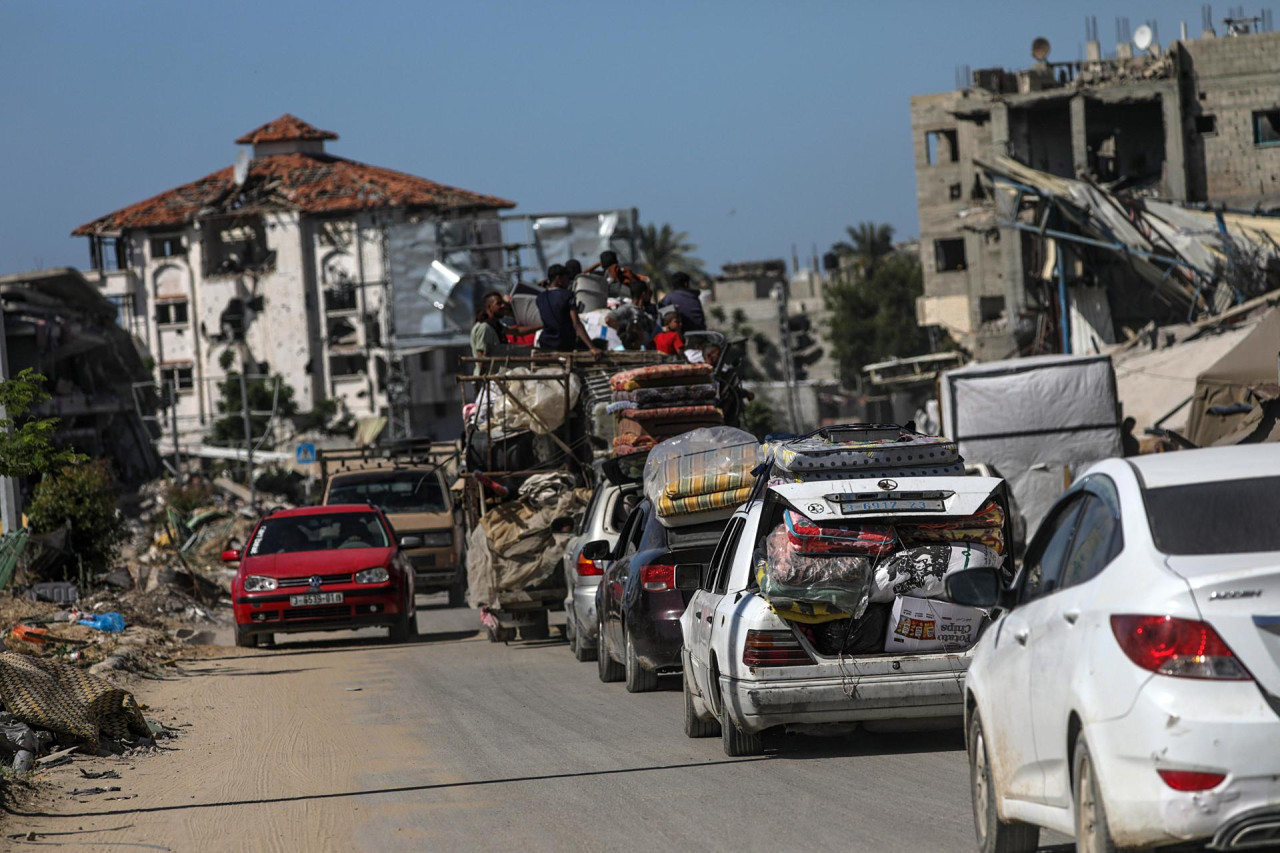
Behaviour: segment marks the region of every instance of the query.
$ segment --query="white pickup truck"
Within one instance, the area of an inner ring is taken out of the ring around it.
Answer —
[[[762,731],[785,725],[861,723],[870,727],[925,727],[947,721],[963,724],[963,679],[970,660],[971,645],[960,651],[888,652],[865,643],[853,654],[813,640],[817,635],[800,624],[780,618],[760,591],[756,566],[764,554],[765,540],[789,509],[815,520],[852,521],[888,526],[910,522],[961,522],[997,502],[1008,519],[1005,483],[1002,479],[970,476],[883,477],[866,472],[870,477],[763,486],[731,519],[708,565],[676,566],[676,585],[696,591],[681,620],[683,635],[685,733],[691,737],[722,736],[725,752],[732,756],[760,753]],[[882,616],[878,632],[883,644],[885,622]],[[852,497],[877,500],[851,502]]]

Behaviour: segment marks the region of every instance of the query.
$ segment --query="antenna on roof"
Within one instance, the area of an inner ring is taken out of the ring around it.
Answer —
[[[248,175],[251,158],[247,149],[242,148],[238,151],[233,171],[234,182],[237,187],[243,186],[246,180]]]

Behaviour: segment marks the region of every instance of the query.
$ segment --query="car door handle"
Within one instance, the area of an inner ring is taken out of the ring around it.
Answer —
[[[713,622],[714,612],[710,612],[705,616],[705,621],[709,624]]]
[[[1014,632],[1014,638],[1020,645],[1025,646],[1027,643],[1029,636],[1029,629],[1023,628]]]
[[[702,615],[702,611],[695,611],[694,616],[695,616],[695,620],[701,619]]]
[[[1081,614],[1079,610],[1075,609],[1065,611],[1061,614],[1067,623],[1074,625],[1077,621]]]

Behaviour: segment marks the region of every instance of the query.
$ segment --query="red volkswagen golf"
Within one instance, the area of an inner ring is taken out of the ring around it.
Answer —
[[[238,646],[252,647],[271,640],[275,633],[354,629],[370,626],[388,626],[392,641],[401,642],[416,634],[412,568],[400,547],[417,547],[411,536],[400,542],[382,512],[369,505],[331,505],[279,511],[262,518],[253,531],[244,552],[228,551],[222,555],[225,562],[241,562],[232,587]]]

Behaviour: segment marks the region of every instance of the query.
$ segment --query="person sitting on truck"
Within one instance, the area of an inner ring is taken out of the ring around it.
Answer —
[[[598,269],[603,270],[607,281],[618,286],[627,288],[627,293],[634,302],[641,285],[648,282],[648,278],[628,268],[621,265],[615,252],[609,249],[601,253],[599,261],[586,269],[588,273]],[[610,294],[615,293],[611,287]]]
[[[663,330],[654,337],[654,347],[660,352],[670,355],[682,355],[684,348],[684,343],[681,333],[682,317],[673,305],[661,310]]]
[[[538,349],[566,352],[576,349],[579,342],[597,357],[602,352],[589,337],[578,313],[572,292],[568,289],[569,279],[563,266],[555,263],[548,270],[549,285],[537,298],[536,303],[542,322],[542,332],[538,342]]]
[[[684,332],[707,331],[702,303],[698,291],[694,288],[690,276],[682,271],[677,271],[669,277],[673,288],[659,303],[659,308],[674,306],[681,315]]]
[[[499,320],[511,309],[502,293],[495,291],[489,291],[482,297],[481,308],[477,313],[470,335],[470,344],[473,357],[480,358],[494,354],[495,348],[505,342],[507,331]],[[475,375],[482,373],[481,365],[477,363],[474,370]]]

